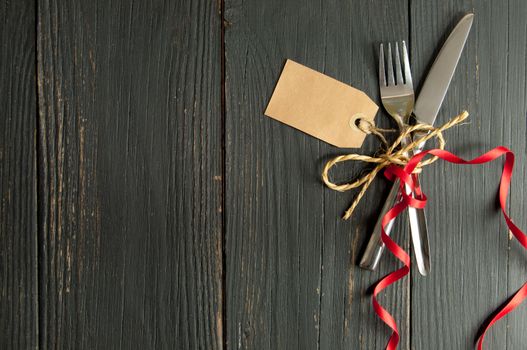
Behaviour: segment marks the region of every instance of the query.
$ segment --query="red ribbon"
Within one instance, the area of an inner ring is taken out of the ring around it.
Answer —
[[[380,292],[409,273],[410,269],[410,256],[386,234],[384,228],[391,220],[395,218],[409,206],[417,208],[424,208],[427,200],[423,193],[414,198],[403,190],[406,183],[413,191],[416,187],[412,177],[412,173],[417,165],[426,155],[431,154],[451,163],[472,165],[490,162],[505,154],[505,161],[499,187],[499,198],[501,209],[507,225],[513,234],[523,247],[527,250],[527,237],[512,221],[505,211],[506,202],[510,185],[514,161],[514,153],[505,147],[499,146],[480,156],[468,161],[462,159],[449,152],[438,149],[428,150],[413,156],[404,168],[394,165],[389,166],[384,173],[387,178],[392,181],[396,178],[400,179],[401,192],[403,199],[387,212],[382,221],[382,230],[381,237],[383,242],[393,255],[405,265],[381,279],[375,286],[372,298],[373,307],[376,313],[393,331],[386,348],[388,350],[396,350],[399,340],[399,334],[395,320],[389,312],[378,303],[377,296]],[[494,315],[486,324],[477,341],[478,350],[482,350],[483,341],[488,330],[499,320],[520,305],[527,297],[527,281],[512,297],[506,304],[496,310]]]

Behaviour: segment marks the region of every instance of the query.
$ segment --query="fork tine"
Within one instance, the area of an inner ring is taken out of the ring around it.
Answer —
[[[402,73],[400,57],[398,44],[396,41],[395,46],[395,64],[396,84],[399,85],[404,85],[404,83]]]
[[[383,49],[383,44],[380,44],[379,57],[379,84],[382,86],[386,86],[385,64],[385,59]]]
[[[391,43],[388,43],[388,55],[387,59],[388,71],[388,86],[391,86],[395,85],[393,68],[392,53],[391,47]]]
[[[405,83],[410,86],[413,87],[412,79],[411,74],[409,59],[408,55],[405,41],[402,41],[403,60],[404,68]]]

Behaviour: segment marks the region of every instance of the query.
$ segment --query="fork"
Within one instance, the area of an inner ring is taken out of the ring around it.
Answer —
[[[384,107],[396,122],[401,131],[407,125],[414,106],[414,92],[408,56],[405,42],[402,40],[403,68],[401,64],[398,43],[395,43],[395,77],[392,59],[391,43],[388,44],[387,67],[387,78],[386,76],[384,50],[382,44],[380,45],[379,64],[379,79],[381,99]],[[400,183],[398,178],[393,184],[374,229],[360,263],[361,268],[374,270],[377,266],[384,249],[384,244],[381,239],[382,217],[402,198],[399,191]],[[422,275],[426,275],[429,270],[429,257],[424,257],[421,242],[421,237],[426,237],[426,221],[423,209],[408,207],[412,240],[418,268]],[[386,235],[390,234],[395,220],[391,220],[385,228]],[[411,137],[407,137],[401,142],[403,147],[411,142]],[[410,192],[409,188],[405,188],[408,194]]]

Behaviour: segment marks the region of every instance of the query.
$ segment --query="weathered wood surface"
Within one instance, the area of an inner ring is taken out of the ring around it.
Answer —
[[[42,348],[111,349],[184,349],[188,348],[217,349],[222,347],[222,202],[221,87],[220,50],[221,24],[217,4],[209,1],[98,1],[38,1],[38,66],[40,123],[39,196],[41,263],[40,336]]]
[[[422,177],[430,199],[428,208],[433,268],[432,274],[426,279],[413,272],[411,296],[412,344],[413,349],[469,349],[473,347],[478,329],[491,312],[506,300],[525,280],[525,254],[515,239],[509,242],[506,226],[498,209],[496,195],[503,162],[497,161],[489,165],[469,167],[443,163],[432,166]],[[437,1],[432,4],[423,2],[411,2],[411,41],[413,70],[416,78],[421,79],[425,76],[432,59],[450,30],[464,13],[472,11],[476,14],[473,28],[438,119],[439,123],[465,109],[471,113],[469,124],[448,131],[448,148],[468,160],[498,145],[510,146],[517,154],[519,166],[515,169],[511,201],[513,218],[523,229],[527,227],[521,204],[524,200],[525,170],[526,95],[525,74],[527,31],[524,20],[527,7],[525,2]],[[521,326],[527,321],[526,307],[521,307],[518,311],[495,325],[486,339],[486,349],[523,349],[527,340]]]
[[[503,56],[501,63],[506,62],[507,68],[506,93],[503,97],[506,103],[504,118],[509,120],[510,125],[506,143],[517,153],[517,164],[513,179],[514,189],[511,194],[510,211],[515,223],[524,230],[527,228],[527,210],[526,197],[524,189],[527,188],[527,71],[527,23],[525,19],[527,12],[527,2],[520,0],[510,0],[508,5],[506,35],[508,43],[507,54]],[[507,295],[513,294],[521,286],[521,282],[525,280],[527,275],[527,254],[518,242],[514,239],[509,242],[507,261],[508,266]],[[507,325],[507,349],[519,349],[524,348],[527,341],[527,335],[522,330],[527,322],[527,310],[524,304],[518,312],[508,317],[506,321]]]
[[[287,57],[360,88],[380,104],[377,79],[378,43],[406,39],[410,47],[413,75],[418,87],[450,29],[466,11],[475,11],[475,24],[437,122],[466,109],[471,113],[470,124],[448,131],[448,148],[468,158],[502,143],[518,153],[510,205],[514,222],[527,229],[523,189],[526,185],[527,49],[526,3],[521,0],[497,1],[310,1],[249,0],[99,1],[0,1],[1,34],[0,81],[3,132],[0,137],[0,178],[1,348],[152,349],[383,349],[389,336],[388,328],[373,315],[368,287],[399,264],[387,255],[375,274],[358,269],[357,263],[387,191],[387,181],[377,179],[350,221],[339,219],[354,194],[333,192],[322,185],[319,175],[326,160],[343,152],[262,115]],[[439,162],[425,171],[422,179],[430,199],[428,210],[432,252],[432,274],[425,279],[416,273],[384,292],[380,300],[396,316],[402,333],[401,349],[472,349],[479,326],[526,279],[525,254],[516,241],[509,239],[495,199],[502,162],[480,167],[461,167]],[[527,340],[523,329],[527,316],[524,306],[500,322],[489,334],[485,348],[521,349]],[[332,175],[341,181],[368,168],[361,163],[339,166]],[[408,231],[405,218],[397,226],[395,239],[408,248]],[[379,142],[368,137],[361,151],[374,154]],[[377,116],[378,126],[395,127],[384,111]]]
[[[335,2],[288,2],[278,1],[226,1],[225,18],[227,25],[225,33],[226,145],[226,276],[227,348],[276,349],[364,349],[381,348],[390,333],[373,315],[366,289],[383,274],[397,266],[389,257],[376,273],[366,273],[358,268],[356,263],[381,202],[386,183],[381,180],[374,185],[351,221],[344,222],[339,218],[351,201],[353,195],[331,192],[321,184],[320,174],[326,159],[341,152],[335,148],[264,116],[263,112],[285,61],[289,58],[362,89],[372,97],[378,98],[377,71],[377,47],[381,40],[406,39],[408,34],[408,8],[399,1],[371,1],[366,7],[362,1]],[[408,348],[408,285],[406,281],[391,289],[382,299],[399,319],[403,337],[403,347]],[[365,168],[364,164],[351,164],[338,169],[334,174],[342,179]],[[363,149],[375,150],[379,144],[370,137]],[[392,125],[384,115],[379,117],[379,125]]]
[[[38,284],[36,188],[36,145],[35,141],[37,124],[36,119],[36,67],[35,6],[33,1],[22,0],[13,2],[0,1],[0,72],[0,218],[0,349],[34,349],[38,343]]]

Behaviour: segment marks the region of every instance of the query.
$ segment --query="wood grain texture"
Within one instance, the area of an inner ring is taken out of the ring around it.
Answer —
[[[507,67],[506,88],[507,93],[506,98],[507,110],[504,117],[510,125],[510,135],[506,145],[516,153],[516,169],[514,170],[509,209],[514,222],[523,230],[527,230],[526,202],[527,198],[524,190],[527,186],[527,72],[526,68],[527,56],[527,23],[525,19],[527,12],[527,2],[519,0],[509,0],[507,5],[507,50],[506,63]],[[509,242],[507,295],[512,295],[527,279],[527,253],[514,237]],[[526,305],[522,305],[518,310],[501,322],[506,323],[507,337],[506,349],[523,349],[527,341],[527,336],[524,330],[527,323],[527,310]]]
[[[425,279],[414,272],[412,282],[412,349],[472,349],[479,329],[488,315],[502,303],[525,280],[524,253],[518,254],[519,248],[508,250],[510,244],[506,226],[498,209],[496,193],[503,162],[497,161],[488,165],[473,167],[456,166],[444,163],[436,164],[423,174],[423,182],[429,197],[429,226],[431,238],[432,274]],[[448,132],[448,149],[468,160],[498,145],[512,146],[520,155],[520,162],[525,160],[525,25],[515,13],[523,8],[525,15],[525,5],[482,1],[443,1],[425,2],[411,1],[411,47],[413,67],[418,79],[424,79],[430,64],[449,32],[465,12],[475,12],[475,20],[462,57],[438,118],[440,124],[465,109],[471,113],[470,123]],[[505,320],[497,324],[486,339],[486,349],[524,348],[525,335],[519,322],[513,330]],[[512,204],[524,202],[522,186],[525,181],[524,171],[519,167],[514,174],[520,178],[514,184]],[[510,318],[525,323],[525,309],[521,308]],[[516,208],[511,214],[526,228],[523,212]]]
[[[36,182],[36,91],[35,66],[36,52],[35,29],[35,4],[31,1],[0,1],[0,90],[0,194],[1,198],[0,211],[0,349],[38,349],[38,276]]]
[[[225,9],[226,105],[226,200],[226,320],[227,348],[267,349],[379,349],[384,347],[390,334],[386,326],[375,318],[366,289],[382,276],[398,266],[392,257],[386,257],[377,273],[362,271],[356,265],[380,207],[387,188],[384,180],[377,180],[350,221],[342,221],[340,217],[351,201],[353,195],[333,192],[323,186],[320,176],[324,163],[331,157],[344,152],[268,118],[263,113],[285,61],[289,58],[363,90],[378,101],[377,64],[378,45],[380,41],[408,39],[408,9],[402,1],[316,1],[245,1],[227,0]],[[409,348],[409,278],[384,294],[381,299],[398,319],[403,337],[401,348]],[[333,175],[343,181],[365,169],[364,164],[349,164],[339,168]],[[362,150],[376,150],[379,144],[372,138],[368,138]],[[385,114],[378,116],[378,125],[394,126]],[[404,243],[407,237],[400,235],[399,239]]]
[[[350,221],[340,220],[354,193],[336,193],[324,187],[319,178],[323,165],[330,158],[344,152],[262,115],[287,57],[359,88],[380,104],[377,77],[378,43],[408,39],[414,78],[419,88],[438,50],[459,18],[470,10],[476,14],[474,25],[437,122],[442,123],[465,108],[471,113],[470,124],[447,131],[448,149],[468,159],[500,144],[510,147],[518,154],[509,207],[515,223],[527,230],[523,189],[527,184],[527,32],[525,0],[417,1],[406,0],[292,1],[267,0],[89,1],[0,1],[0,122],[0,349],[64,349],[383,349],[391,332],[374,314],[367,289],[382,276],[400,265],[387,254],[374,274],[356,267],[388,189],[386,180],[376,180]],[[495,198],[502,161],[479,167],[461,167],[439,162],[425,171],[421,179],[429,197],[428,214],[432,253],[432,274],[424,279],[416,271],[383,294],[379,300],[396,316],[402,336],[400,349],[472,349],[478,329],[487,316],[525,282],[527,253],[508,235]],[[522,306],[491,329],[485,349],[524,349],[526,308]],[[342,182],[368,168],[362,164],[340,165],[331,176]],[[408,230],[405,216],[396,224],[395,239],[408,249]],[[370,136],[359,151],[373,154],[379,143]],[[382,110],[376,121],[382,127],[396,127]]]
[[[220,349],[222,345],[222,225],[221,68],[220,64],[221,24],[218,4],[210,1],[69,1],[39,0],[38,5],[38,69],[39,119],[39,184],[41,261],[40,308],[40,339],[42,348],[97,349],[139,348],[146,349]]]

